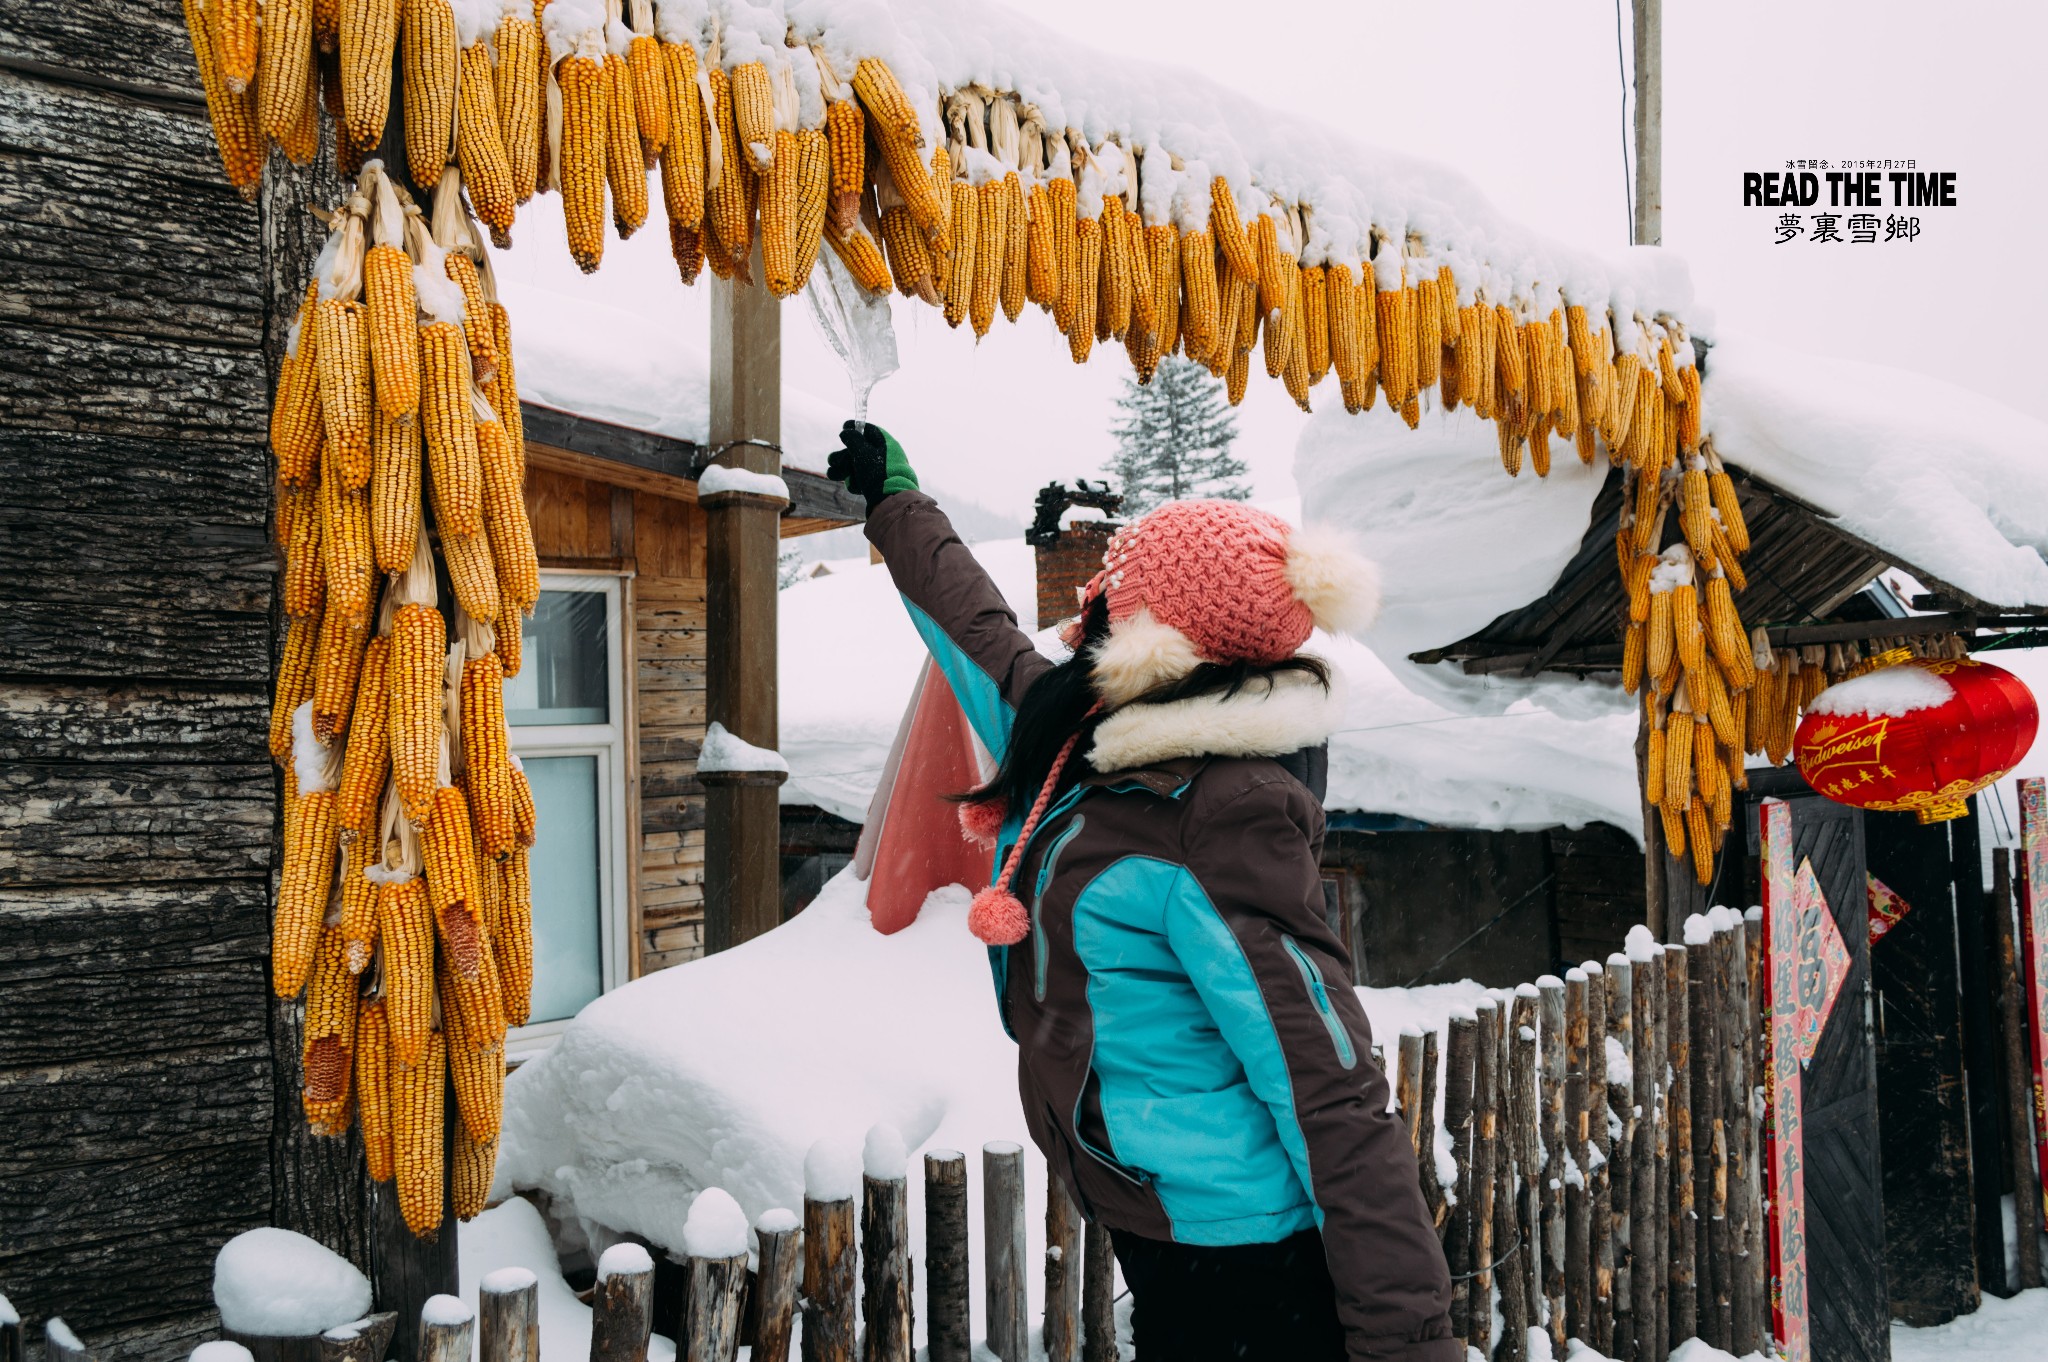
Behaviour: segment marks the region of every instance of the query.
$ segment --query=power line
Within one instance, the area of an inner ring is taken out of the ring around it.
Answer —
[[[1629,98],[1630,90],[1623,33],[1621,0],[1616,0],[1615,9],[1618,71],[1620,78],[1621,133],[1625,207],[1627,214],[1627,236],[1632,243],[1635,238],[1635,213],[1633,201],[1633,174],[1631,164],[1631,132],[1629,114]]]

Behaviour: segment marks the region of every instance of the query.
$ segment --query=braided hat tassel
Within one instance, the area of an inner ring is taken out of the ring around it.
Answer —
[[[1050,803],[1063,771],[1081,735],[1079,729],[1064,742],[1054,760],[1037,798],[1024,821],[1018,839],[1011,849],[995,882],[975,895],[968,916],[968,928],[979,939],[990,945],[1009,946],[1021,942],[1029,932],[1030,920],[1028,911],[1009,886],[1021,856]]]

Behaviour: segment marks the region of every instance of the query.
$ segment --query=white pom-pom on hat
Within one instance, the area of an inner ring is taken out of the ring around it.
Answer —
[[[1317,626],[1329,633],[1357,635],[1372,625],[1381,606],[1380,574],[1377,565],[1360,551],[1352,535],[1329,525],[1305,525],[1293,530],[1288,539],[1284,573],[1296,599],[1308,608]]]
[[[1124,705],[1156,687],[1189,674],[1204,661],[1186,634],[1158,620],[1148,608],[1140,608],[1136,613],[1113,624],[1108,635],[1094,650],[1091,673],[1095,690],[1111,708]]]

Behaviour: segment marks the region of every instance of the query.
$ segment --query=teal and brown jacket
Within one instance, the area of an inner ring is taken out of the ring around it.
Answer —
[[[1091,1221],[1146,1237],[1198,1245],[1260,1244],[1319,1228],[1352,1358],[1462,1362],[1464,1349],[1450,1336],[1448,1269],[1420,1195],[1415,1158],[1372,1053],[1370,1024],[1352,987],[1349,955],[1325,919],[1319,860],[1325,822],[1319,800],[1280,760],[1325,742],[1342,707],[1313,678],[1283,674],[1272,687],[1168,703],[1127,705],[1101,720],[1086,756],[1089,768],[1040,819],[1011,883],[1032,917],[1025,941],[990,951],[1005,1028],[1019,1044],[1020,1099],[1035,1142]],[[1021,697],[1050,666],[931,498],[901,491],[873,507],[866,528],[981,742],[1000,757]],[[1000,865],[1021,824],[1013,814],[996,853]]]

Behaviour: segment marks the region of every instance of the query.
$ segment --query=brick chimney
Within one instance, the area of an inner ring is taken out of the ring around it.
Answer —
[[[1110,538],[1119,525],[1112,519],[1083,519],[1062,527],[1061,518],[1073,507],[1094,508],[1113,518],[1121,508],[1121,496],[1110,492],[1107,484],[1078,481],[1073,489],[1054,481],[1038,493],[1034,521],[1026,536],[1036,552],[1036,627],[1043,629],[1075,615],[1080,591],[1099,570]]]

